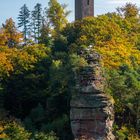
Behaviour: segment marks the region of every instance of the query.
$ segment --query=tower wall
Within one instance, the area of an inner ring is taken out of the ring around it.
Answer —
[[[82,19],[82,0],[75,0],[75,19],[77,20],[78,19]]]
[[[81,19],[88,16],[94,16],[94,0],[75,0],[75,18],[76,20]]]

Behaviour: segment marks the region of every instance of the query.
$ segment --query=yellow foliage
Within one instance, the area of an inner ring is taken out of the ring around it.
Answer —
[[[126,46],[123,44],[114,45],[110,44],[108,44],[103,47],[97,46],[95,47],[96,49],[102,56],[104,64],[105,67],[110,68],[115,68],[115,69],[122,65],[123,64],[127,64],[125,65],[131,66],[133,65],[133,61],[132,58],[136,61],[134,61],[138,66],[140,63],[140,51],[135,48],[129,47],[131,46]]]
[[[18,73],[22,73],[23,71],[27,71],[33,69],[36,62],[37,63],[41,59],[46,58],[49,52],[49,49],[46,47],[40,45],[37,45],[33,46],[29,46],[22,49],[13,48],[9,48],[5,46],[1,47],[0,48],[0,77],[8,76],[13,72]]]
[[[4,132],[3,134],[4,128],[3,126],[0,126],[0,139],[5,138],[7,138],[7,136]]]
[[[0,71],[0,75],[6,75],[4,74],[9,75],[10,72],[13,71],[13,67],[10,61],[9,59],[8,61],[7,54],[4,52],[0,52],[0,69],[1,67]]]
[[[125,65],[131,67],[140,65],[140,51],[136,46],[137,41],[138,43],[137,35],[133,29],[133,24],[129,23],[129,21],[118,16],[119,15],[110,14],[110,16],[106,15],[98,16],[97,18],[93,18],[89,17],[84,19],[80,21],[76,21],[76,22],[72,24],[71,29],[69,27],[66,29],[70,30],[71,35],[68,35],[70,39],[73,34],[75,39],[76,40],[71,40],[79,46],[84,45],[88,47],[88,46],[93,45],[93,49],[97,50],[101,55],[103,59],[104,66],[108,68],[118,69],[120,66]]]
[[[18,31],[17,30],[15,26],[15,24],[11,18],[7,20],[6,21],[4,26],[3,24],[3,28],[0,28],[0,46],[5,46],[5,45],[9,47],[16,47],[16,45],[17,45],[23,41],[23,35]]]

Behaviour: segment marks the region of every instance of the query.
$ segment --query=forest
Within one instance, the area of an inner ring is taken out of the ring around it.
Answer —
[[[12,18],[7,19],[0,28],[0,140],[73,140],[70,123],[70,100],[73,93],[73,89],[75,85],[75,81],[74,77],[75,71],[87,64],[86,60],[78,53],[82,50],[86,48],[90,45],[101,55],[102,59],[104,74],[106,81],[105,93],[109,96],[114,104],[115,116],[115,120],[113,128],[113,132],[117,140],[140,140],[140,20],[139,9],[135,4],[127,3],[125,6],[117,8],[115,12],[105,14],[94,17],[89,17],[69,23],[66,17],[71,13],[67,9],[67,5],[62,5],[56,0],[50,0],[48,7],[43,9],[41,4],[37,3],[32,11],[29,10],[27,4],[23,5],[19,11],[18,22],[18,28]]]

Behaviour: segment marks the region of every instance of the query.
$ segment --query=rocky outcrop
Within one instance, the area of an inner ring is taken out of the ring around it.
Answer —
[[[73,93],[71,103],[71,108],[70,115],[72,131],[75,138],[75,140],[114,140],[114,137],[112,133],[112,127],[114,118],[113,105],[110,101],[109,99],[104,92],[104,82],[105,80],[102,75],[103,75],[100,64],[100,56],[95,52],[90,49],[88,49],[80,54],[87,60],[88,64],[88,66],[80,68],[79,72],[76,73],[76,93]]]

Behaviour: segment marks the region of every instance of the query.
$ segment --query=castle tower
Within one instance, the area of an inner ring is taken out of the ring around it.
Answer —
[[[75,0],[75,20],[81,19],[88,16],[94,16],[94,0]]]

